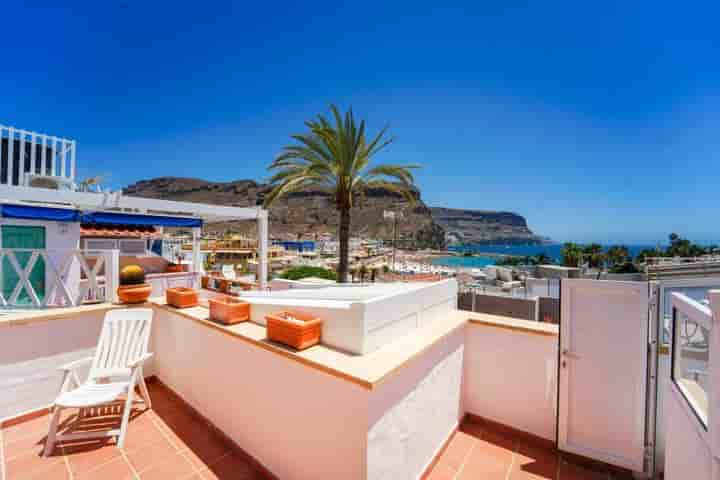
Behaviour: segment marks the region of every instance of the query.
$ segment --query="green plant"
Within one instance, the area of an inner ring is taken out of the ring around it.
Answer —
[[[576,243],[568,242],[563,245],[562,251],[561,249],[562,263],[563,265],[569,267],[578,267],[582,262],[583,253],[580,247]]]
[[[335,106],[330,105],[333,123],[320,114],[316,119],[306,122],[309,132],[291,136],[298,143],[284,147],[283,151],[267,168],[276,172],[269,180],[274,189],[265,197],[265,205],[269,206],[280,197],[308,187],[318,187],[328,192],[334,201],[340,217],[338,230],[339,246],[338,281],[347,282],[349,263],[348,253],[351,217],[351,210],[356,198],[362,197],[368,188],[382,188],[401,195],[412,205],[416,202],[413,176],[410,170],[417,165],[384,165],[370,166],[371,158],[392,142],[394,138],[386,138],[387,126],[371,139],[366,138],[366,126],[364,120],[357,124],[351,108],[343,116]]]
[[[587,260],[589,267],[594,268],[600,268],[605,260],[605,254],[601,245],[597,243],[592,243],[587,245],[582,248],[583,258]]]
[[[310,277],[316,277],[331,280],[336,280],[336,275],[333,271],[321,267],[305,266],[290,267],[282,273],[281,278],[292,280],[298,280]]]
[[[131,285],[137,285],[145,283],[145,271],[141,266],[137,265],[128,265],[121,269],[120,276],[119,275],[120,285],[124,286]]]
[[[613,265],[609,270],[610,273],[638,273],[639,270],[637,268],[632,262],[626,261],[625,263]]]
[[[368,273],[368,270],[365,264],[361,264],[358,270],[358,274],[360,278],[360,282],[364,282],[366,277]]]

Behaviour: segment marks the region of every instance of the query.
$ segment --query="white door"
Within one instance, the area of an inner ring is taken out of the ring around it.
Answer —
[[[633,282],[570,279],[562,281],[561,298],[559,427],[558,432],[560,450],[641,472],[644,464],[649,305],[648,304],[648,282]]]

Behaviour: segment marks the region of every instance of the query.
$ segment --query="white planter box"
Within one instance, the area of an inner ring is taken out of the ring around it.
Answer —
[[[444,281],[429,283],[390,283],[355,286],[333,286],[311,289],[297,289],[269,292],[243,292],[240,296],[251,304],[251,321],[265,325],[265,315],[279,310],[296,308],[316,314],[323,320],[322,343],[326,345],[356,354],[367,354],[438,318],[446,318],[457,306],[457,283],[453,278]]]

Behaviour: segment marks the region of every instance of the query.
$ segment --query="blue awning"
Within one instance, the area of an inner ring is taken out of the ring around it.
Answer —
[[[38,206],[10,204],[0,204],[0,213],[2,217],[7,218],[69,222],[79,222],[106,225],[160,226],[190,228],[202,226],[202,220],[195,218],[144,215],[104,212],[82,213],[75,209],[68,209]]]
[[[136,225],[151,226],[180,227],[189,228],[202,226],[202,220],[195,218],[143,215],[105,212],[97,212],[93,213],[85,213],[80,216],[80,221],[84,223],[89,223],[111,225]]]
[[[76,222],[80,221],[80,212],[77,210],[37,206],[9,204],[1,204],[0,209],[2,217],[7,218],[56,221],[65,222]]]

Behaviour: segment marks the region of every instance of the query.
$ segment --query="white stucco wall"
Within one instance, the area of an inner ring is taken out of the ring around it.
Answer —
[[[704,439],[703,433],[698,421],[689,410],[683,398],[674,385],[668,384],[665,394],[665,403],[664,407],[665,427],[667,432],[666,443],[664,478],[668,480],[717,480],[712,476],[713,462],[707,435]],[[716,469],[720,466],[716,465]]]
[[[558,337],[551,335],[544,335],[470,323],[465,328],[466,336],[463,387],[463,399],[465,411],[552,441],[556,439],[556,409]]]
[[[60,388],[61,374],[57,369],[59,365],[91,355],[97,343],[105,313],[96,311],[75,315],[71,318],[54,320],[18,325],[0,326],[0,419],[15,416],[27,411],[46,407],[54,401]],[[87,371],[80,370],[83,379]]]
[[[169,312],[156,310],[150,347],[155,354],[152,370],[159,378],[277,476],[287,480],[329,478],[358,479],[365,478],[367,414],[369,391],[353,383],[327,374]]]
[[[65,250],[72,249],[78,249],[80,240],[80,223],[74,222],[56,222],[13,219],[0,219],[0,226],[8,225],[15,226],[39,226],[45,228],[46,236],[46,248],[50,250],[59,249]],[[80,278],[80,266],[78,261],[74,260],[68,271],[67,278],[68,280],[67,284],[71,294],[75,295],[78,291]],[[67,254],[60,252],[50,252],[49,256],[54,265],[59,269]],[[51,274],[50,267],[46,265],[45,272],[45,281],[46,289],[48,289],[51,281]],[[2,248],[1,237],[0,238],[0,248]]]
[[[413,285],[401,284],[385,285],[384,289],[401,286],[387,295],[379,285],[353,286],[334,286],[323,289],[294,289],[279,292],[241,293],[242,298],[253,305],[251,312],[251,321],[265,326],[265,315],[281,309],[295,307],[316,315],[323,320],[323,343],[338,349],[357,354],[368,354],[420,327],[439,319],[447,318],[457,307],[457,283],[453,278],[441,282]],[[368,297],[361,295],[365,289]]]
[[[419,478],[457,425],[463,414],[461,403],[461,390],[464,344],[464,334],[460,329],[442,340],[373,391],[370,397],[368,442],[367,449],[368,480],[407,480]]]

